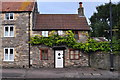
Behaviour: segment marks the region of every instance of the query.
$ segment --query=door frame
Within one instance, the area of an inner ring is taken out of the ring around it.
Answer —
[[[65,68],[65,51],[66,47],[62,47],[58,46],[60,47],[53,47],[54,51],[54,68],[56,68],[55,63],[56,65],[56,61],[55,58],[56,54],[55,51],[58,50],[63,50],[63,68]]]

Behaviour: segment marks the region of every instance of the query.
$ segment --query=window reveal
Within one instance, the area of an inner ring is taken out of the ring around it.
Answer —
[[[70,54],[69,52],[70,56],[70,59],[73,60],[78,60],[80,56],[79,54],[80,54],[79,50],[70,50]]]
[[[41,52],[41,60],[48,60],[48,49],[42,49],[40,50]]]

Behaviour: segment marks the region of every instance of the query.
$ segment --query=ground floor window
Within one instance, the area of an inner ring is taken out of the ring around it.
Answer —
[[[14,48],[4,48],[4,61],[14,61]]]
[[[40,54],[41,60],[48,60],[48,49],[40,49]]]
[[[78,60],[80,57],[80,51],[78,50],[70,49],[69,53],[70,55],[69,56],[71,60]]]

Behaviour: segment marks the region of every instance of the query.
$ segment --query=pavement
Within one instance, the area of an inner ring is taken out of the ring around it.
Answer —
[[[63,79],[61,80],[66,79],[73,79],[88,80],[86,79],[91,80],[89,79],[94,80],[99,80],[97,79],[104,80],[120,80],[120,73],[117,71],[112,72],[107,70],[103,70],[91,68],[64,68],[60,69],[52,68],[46,68],[32,69],[34,68],[26,69],[15,69],[11,68],[13,69],[2,69],[2,80],[7,80],[11,79],[11,80],[15,79],[13,80],[20,80],[18,79],[22,80],[21,79],[25,80],[29,79],[27,80],[33,79],[31,80],[40,79],[38,80],[43,79],[41,80],[45,79],[49,79],[48,78],[52,80],[55,79]]]

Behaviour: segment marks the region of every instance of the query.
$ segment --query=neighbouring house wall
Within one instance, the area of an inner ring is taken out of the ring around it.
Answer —
[[[2,65],[2,57],[1,59],[2,55],[2,36],[3,32],[1,22],[2,24],[2,14],[0,12],[0,68]],[[1,1],[0,3],[1,5]]]
[[[110,54],[105,52],[94,52],[96,53],[92,53],[90,56],[90,63],[91,67],[104,69],[108,69],[109,71],[110,67]],[[113,60],[114,64],[114,69],[116,70],[120,70],[120,61],[119,63],[120,59],[120,56],[118,55],[114,55],[114,59],[113,57],[114,61]]]
[[[25,66],[25,68],[28,64],[28,48],[29,50],[28,45],[28,34],[29,26],[28,28],[29,24],[29,15],[26,11],[26,13],[24,12],[22,13],[14,13],[14,20],[4,20],[4,13],[2,13],[2,21],[3,19],[2,24],[2,33],[4,33],[4,25],[8,25],[10,24],[14,25],[14,37],[4,37],[4,34],[2,34],[2,47],[1,51],[2,49],[1,55],[2,53],[2,63],[3,67],[21,67]],[[4,48],[14,48],[14,61],[8,62],[10,61],[4,61]]]

